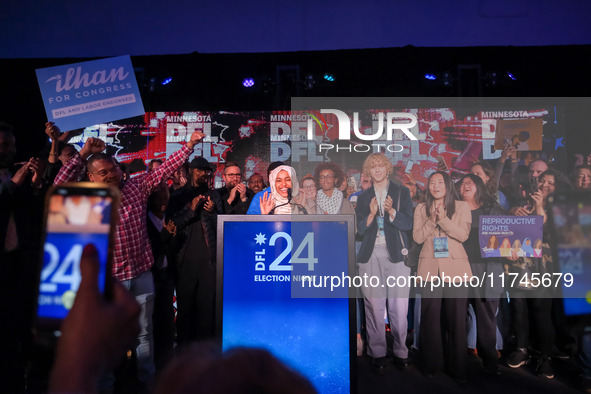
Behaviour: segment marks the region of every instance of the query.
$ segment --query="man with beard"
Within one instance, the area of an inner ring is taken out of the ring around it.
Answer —
[[[264,181],[264,180],[261,174],[257,172],[254,172],[250,177],[247,182],[248,186],[255,194],[261,191],[266,187]]]
[[[224,209],[223,213],[228,214],[246,214],[255,193],[241,182],[242,178],[242,173],[240,168],[237,163],[231,162],[226,163],[222,177],[225,183],[225,186],[216,190],[219,194],[222,200]]]
[[[193,132],[189,141],[179,150],[171,155],[163,164],[153,171],[144,173],[126,181],[122,180],[123,174],[116,160],[111,156],[102,152],[106,147],[104,142],[97,138],[88,138],[83,148],[70,159],[60,170],[54,182],[55,185],[79,180],[86,169],[90,182],[100,182],[121,188],[121,204],[119,210],[119,222],[116,228],[112,273],[114,278],[122,283],[134,295],[142,310],[140,317],[140,328],[136,349],[138,379],[142,385],[148,385],[153,378],[155,370],[153,355],[153,343],[152,322],[154,302],[154,281],[150,269],[154,263],[154,260],[147,231],[147,204],[149,195],[164,180],[169,178],[175,169],[184,163],[192,152],[194,147],[205,135],[200,132]],[[101,389],[108,389],[112,384],[113,376],[101,379]]]
[[[214,337],[215,275],[217,214],[223,212],[222,202],[218,194],[210,188],[211,175],[214,169],[204,157],[197,157],[191,161],[189,179],[185,186],[177,190],[172,194],[167,212],[167,217],[172,218],[177,227],[177,235],[175,248],[178,252],[176,265],[177,271],[177,331],[179,344]]]

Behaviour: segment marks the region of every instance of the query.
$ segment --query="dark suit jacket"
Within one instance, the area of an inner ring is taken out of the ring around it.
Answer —
[[[216,191],[208,189],[207,185],[202,185],[195,187],[188,184],[177,190],[171,195],[168,207],[166,213],[166,217],[172,219],[177,227],[177,236],[175,240],[177,251],[177,264],[182,264],[183,258],[187,251],[194,247],[201,247],[204,245],[188,245],[192,242],[201,242],[199,232],[204,232],[205,240],[209,248],[210,260],[215,261],[217,248],[216,244],[217,232],[217,215],[223,212],[223,206],[219,195]],[[188,205],[197,195],[203,195],[210,198],[214,203],[214,210],[211,214],[204,209],[205,200],[201,201],[195,211],[191,211]]]
[[[221,188],[216,189],[222,201],[224,214],[246,214],[248,210],[252,200],[255,194],[250,188],[246,188],[247,201],[243,202],[238,195],[230,205],[227,201],[230,195],[230,190],[225,186]]]
[[[384,221],[385,225],[384,229],[387,248],[391,262],[399,262],[404,260],[401,250],[405,247],[410,248],[407,237],[405,232],[411,230],[413,226],[413,209],[409,191],[406,187],[390,182],[388,189],[388,194],[392,199],[395,210],[400,195],[400,208],[396,213],[394,220],[392,222],[387,215]],[[366,263],[370,258],[374,248],[378,230],[377,215],[368,227],[367,224],[367,218],[370,213],[370,203],[372,198],[376,196],[374,187],[373,186],[359,195],[355,209],[356,215],[358,233],[362,238],[362,243],[357,258],[357,263]],[[405,244],[402,244],[400,234]]]
[[[154,264],[153,269],[161,269],[165,256],[167,259],[169,269],[173,267],[173,262],[174,254],[172,251],[172,234],[163,228],[161,232],[157,230],[149,216],[147,215],[146,221],[148,234],[154,258]]]

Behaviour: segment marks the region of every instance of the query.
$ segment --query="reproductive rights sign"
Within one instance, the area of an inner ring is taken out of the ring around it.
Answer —
[[[542,257],[543,216],[480,216],[479,225],[479,242],[481,253],[481,257],[485,258],[492,257]]]
[[[130,57],[126,56],[117,57],[46,68],[36,70],[37,77],[48,119],[53,122],[64,131],[85,127],[144,114],[144,110]]]

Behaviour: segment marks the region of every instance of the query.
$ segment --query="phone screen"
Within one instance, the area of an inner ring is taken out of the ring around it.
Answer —
[[[561,282],[564,308],[566,316],[573,316],[591,314],[591,193],[571,192],[565,192],[552,196],[552,211],[555,239],[557,244],[555,255],[558,259],[563,277]]]
[[[37,314],[40,319],[60,320],[66,317],[73,304],[81,280],[80,267],[80,260],[84,246],[89,243],[93,243],[98,250],[100,263],[99,286],[101,293],[105,293],[106,276],[109,268],[107,263],[113,204],[113,199],[110,195],[108,189],[101,188],[63,187],[56,187],[51,193],[48,198],[46,210],[46,235],[43,254],[43,261],[40,279]]]

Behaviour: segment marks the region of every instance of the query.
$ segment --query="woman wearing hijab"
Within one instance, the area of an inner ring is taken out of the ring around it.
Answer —
[[[269,180],[271,192],[266,192],[260,199],[261,214],[299,214],[303,212],[303,208],[298,202],[301,196],[299,196],[299,187],[296,172],[292,166],[282,165],[273,170],[269,176]]]
[[[530,238],[525,238],[523,244],[522,249],[525,254],[525,257],[532,257],[534,256],[534,252],[532,244]]]

